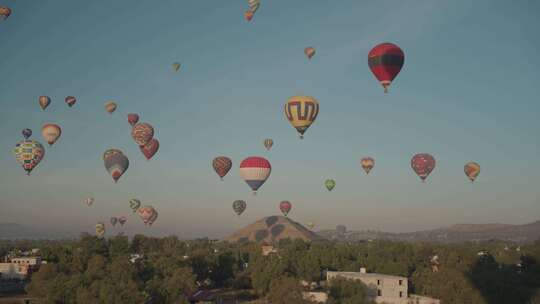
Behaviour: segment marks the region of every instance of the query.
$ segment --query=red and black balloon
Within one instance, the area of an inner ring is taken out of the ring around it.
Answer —
[[[404,63],[404,54],[400,47],[391,43],[383,43],[374,47],[368,54],[368,65],[372,72],[382,85],[386,94],[388,92],[388,88],[401,69]]]

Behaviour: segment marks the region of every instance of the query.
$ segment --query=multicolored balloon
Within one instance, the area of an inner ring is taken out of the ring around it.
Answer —
[[[360,163],[362,167],[366,173],[367,175],[371,171],[374,166],[375,162],[373,158],[369,157],[366,157],[361,159]]]
[[[314,98],[309,96],[294,96],[289,99],[285,105],[284,111],[285,115],[291,124],[297,131],[300,135],[301,140],[303,135],[315,120],[319,112],[319,105],[318,101]]]
[[[159,148],[159,142],[157,139],[153,138],[147,144],[143,146],[139,146],[140,150],[146,158],[148,160],[149,160],[155,155]]]
[[[142,146],[146,145],[153,138],[154,134],[154,129],[150,124],[146,123],[137,123],[132,129],[131,135],[137,145]]]
[[[112,101],[109,101],[105,103],[105,110],[110,114],[111,114],[117,109],[117,105],[116,103]]]
[[[134,213],[137,212],[137,211],[141,205],[141,201],[138,199],[131,199],[129,202],[130,207],[133,211]]]
[[[51,146],[58,140],[61,135],[62,132],[60,126],[56,125],[58,124],[47,123],[42,126],[42,135],[46,142]]]
[[[468,162],[464,167],[464,171],[466,175],[470,180],[472,183],[476,179],[480,172],[480,165],[474,162]]]
[[[40,163],[43,158],[45,154],[45,149],[42,144],[34,140],[26,139],[17,143],[13,151],[16,158],[17,163],[19,163],[27,173],[27,175],[30,175],[30,172]]]
[[[65,103],[70,107],[72,107],[77,101],[77,99],[73,96],[67,96],[65,99]]]
[[[0,18],[1,16],[3,20],[7,20],[8,19],[12,12],[12,10],[10,8],[2,6],[0,6]]]
[[[382,85],[386,94],[388,92],[388,88],[401,69],[404,63],[404,53],[397,45],[390,43],[383,43],[374,47],[368,54],[368,65],[372,72]]]
[[[250,8],[249,10],[254,13],[257,11],[260,6],[260,0],[249,0],[247,1]]]
[[[305,55],[310,59],[314,56],[316,51],[315,50],[313,47],[306,47],[304,50]]]
[[[240,164],[240,174],[241,176],[253,191],[254,196],[256,194],[258,189],[263,185],[270,175],[271,171],[271,166],[269,161],[262,157],[255,156],[253,157],[249,157],[243,160]]]
[[[220,156],[213,159],[212,164],[214,170],[222,180],[224,176],[228,173],[232,166],[232,160],[229,158],[224,156]]]
[[[176,72],[178,72],[181,66],[181,64],[177,62],[176,62],[172,64],[173,70]]]
[[[251,11],[249,10],[245,12],[244,15],[245,21],[246,19],[249,23],[251,21],[254,15],[255,14]]]
[[[32,130],[28,128],[26,128],[21,131],[23,132],[21,132],[24,138],[27,139],[32,135]]]
[[[126,116],[128,117],[128,122],[132,127],[136,124],[138,123],[139,119],[139,115],[135,113],[130,113]]]
[[[84,201],[87,206],[91,206],[93,204],[94,200],[94,198],[93,197],[89,197],[84,200]]]
[[[113,227],[117,224],[118,220],[118,218],[116,217],[111,217],[110,219],[110,223],[111,223]]]
[[[50,105],[51,101],[50,97],[46,96],[40,96],[38,100],[40,107],[44,110]]]
[[[139,207],[138,212],[139,216],[143,221],[145,225],[150,225],[150,227],[157,218],[157,211],[151,206],[145,206],[140,208]]]
[[[282,201],[279,206],[280,210],[283,214],[286,217],[292,208],[292,204],[288,201]]]
[[[127,221],[127,218],[124,216],[122,216],[118,218],[118,221],[122,227]]]
[[[325,187],[326,187],[328,191],[332,191],[332,190],[335,186],[336,184],[334,180],[332,179],[327,179],[325,182]]]
[[[101,238],[105,233],[106,231],[105,224],[101,222],[100,222],[95,225],[95,231],[97,236]]]
[[[246,202],[243,200],[235,200],[233,203],[233,209],[235,213],[239,216],[244,212],[247,206]]]
[[[271,139],[265,139],[264,141],[264,145],[267,150],[270,150],[272,148],[273,144],[273,140]]]
[[[411,166],[417,175],[421,178],[422,182],[425,182],[425,180],[433,170],[435,168],[436,164],[434,157],[429,154],[423,153],[421,154],[417,154],[412,157],[411,162]]]
[[[118,179],[122,176],[129,167],[129,160],[120,150],[114,149],[108,149],[104,154],[104,164],[106,169],[112,177],[115,183],[117,183]]]

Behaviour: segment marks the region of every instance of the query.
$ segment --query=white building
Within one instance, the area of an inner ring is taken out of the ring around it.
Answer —
[[[19,258],[12,258],[8,260],[4,263],[0,263],[0,279],[27,279],[30,274],[38,269],[42,262],[40,257],[21,257]]]
[[[408,279],[404,277],[373,273],[367,273],[365,268],[361,268],[361,272],[339,272],[327,271],[327,281],[340,277],[348,279],[358,280],[365,284],[368,288],[368,295],[378,303],[395,304],[439,304],[440,300],[408,294]]]

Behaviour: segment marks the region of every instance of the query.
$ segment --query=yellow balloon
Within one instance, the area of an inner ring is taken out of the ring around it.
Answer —
[[[297,130],[300,135],[300,138],[303,138],[303,135],[310,126],[315,120],[319,112],[319,105],[318,101],[314,98],[310,96],[294,96],[289,98],[285,106],[284,111],[285,115],[293,127]]]

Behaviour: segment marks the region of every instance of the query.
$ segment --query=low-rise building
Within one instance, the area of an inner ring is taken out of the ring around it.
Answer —
[[[367,286],[368,290],[368,296],[376,301],[376,303],[399,304],[408,304],[412,303],[417,304],[439,304],[439,300],[415,295],[409,295],[408,290],[408,279],[405,277],[373,273],[367,273],[366,268],[361,268],[361,272],[344,272],[326,271],[327,281],[340,277],[347,279],[359,280]]]
[[[39,269],[39,267],[42,263],[41,257],[19,257],[17,258],[12,258],[6,259],[4,263],[0,263],[0,279],[17,279],[21,280],[28,279],[31,274]]]

